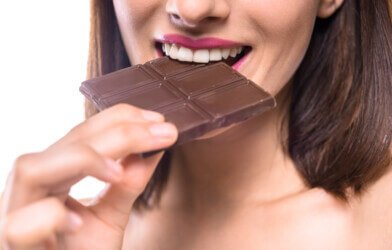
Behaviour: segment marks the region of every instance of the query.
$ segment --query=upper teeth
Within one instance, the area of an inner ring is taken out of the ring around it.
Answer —
[[[232,48],[228,48],[220,49],[222,48],[206,49],[202,49],[194,50],[174,44],[164,43],[162,45],[162,49],[165,55],[169,56],[170,58],[175,59],[182,61],[202,63],[207,63],[210,61],[219,61],[223,59],[227,59],[230,56],[235,57],[242,52],[243,48],[242,46]]]

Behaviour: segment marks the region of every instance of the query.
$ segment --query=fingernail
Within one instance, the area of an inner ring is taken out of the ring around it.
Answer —
[[[106,165],[108,166],[112,173],[116,175],[117,176],[122,176],[123,172],[123,167],[118,163],[114,160],[110,158],[105,158]]]
[[[82,225],[83,225],[83,221],[81,217],[77,214],[74,212],[68,212],[68,218],[70,229],[71,231],[75,231],[79,230]]]
[[[159,113],[151,111],[146,110],[142,110],[142,115],[146,120],[151,121],[157,121],[155,122],[163,121],[164,119],[163,115],[162,115]]]
[[[172,137],[174,136],[176,132],[172,125],[168,123],[158,123],[150,126],[150,131],[153,136],[160,137]]]

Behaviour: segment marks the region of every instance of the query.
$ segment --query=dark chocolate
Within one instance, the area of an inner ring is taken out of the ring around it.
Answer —
[[[88,80],[82,83],[80,90],[95,106],[99,111],[120,103],[127,103],[145,109],[156,111],[162,113],[166,120],[175,124],[179,132],[178,139],[176,145],[182,144],[203,135],[212,130],[243,121],[260,114],[276,106],[276,102],[273,97],[257,85],[243,76],[226,64],[222,62],[207,64],[185,63],[172,60],[167,57],[163,57],[148,62],[143,65],[137,65],[96,78]]]

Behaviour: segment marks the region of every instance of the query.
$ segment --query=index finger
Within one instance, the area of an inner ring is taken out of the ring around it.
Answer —
[[[80,139],[85,138],[89,136],[105,129],[115,124],[127,122],[160,122],[164,121],[164,116],[157,112],[142,109],[125,103],[121,103],[113,106],[87,119],[69,131],[70,132],[58,141],[61,142],[71,142]]]

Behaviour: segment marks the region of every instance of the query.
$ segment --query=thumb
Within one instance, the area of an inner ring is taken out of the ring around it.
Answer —
[[[96,200],[90,208],[96,215],[107,223],[117,226],[124,230],[128,222],[129,216],[133,205],[138,196],[142,193],[155,170],[157,165],[162,157],[164,152],[159,153],[144,159],[138,155],[130,155],[120,162],[124,167],[124,172],[122,180],[120,182],[107,185],[104,191],[98,196]]]

